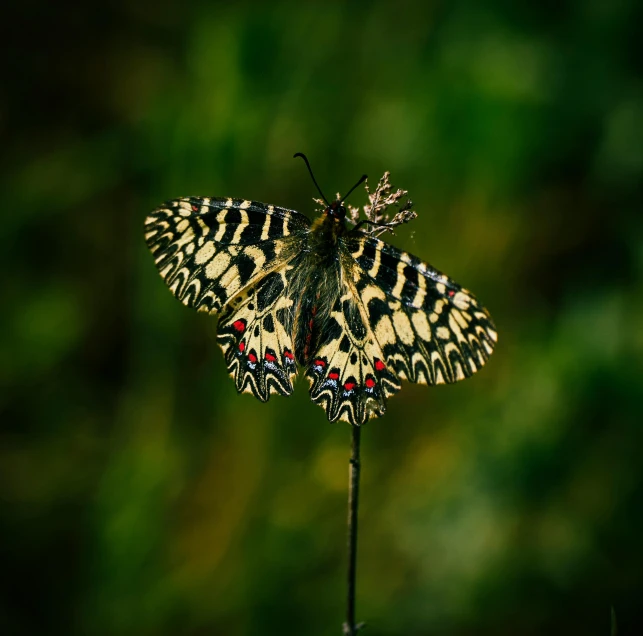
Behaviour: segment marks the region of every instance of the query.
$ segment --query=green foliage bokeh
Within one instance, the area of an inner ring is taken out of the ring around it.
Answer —
[[[299,379],[293,396],[263,403],[236,393],[214,338],[215,320],[186,310],[167,292],[143,243],[142,220],[161,201],[183,195],[237,196],[311,212],[316,191],[294,152],[306,151],[325,190],[344,191],[365,171],[373,181],[389,169],[394,184],[408,190],[420,217],[388,240],[421,257],[475,292],[495,318],[501,340],[488,365],[472,379],[447,387],[404,386],[383,417],[364,429],[357,614],[374,634],[608,634],[610,604],[631,634],[643,624],[643,431],[643,220],[643,88],[640,35],[641,5],[633,0],[549,3],[472,2],[271,3],[145,2],[69,7],[26,2],[14,7],[6,31],[5,81],[1,96],[3,310],[0,314],[0,482],[3,583],[0,620],[2,634],[234,635],[340,633],[345,593],[345,527],[349,427],[328,422]]]

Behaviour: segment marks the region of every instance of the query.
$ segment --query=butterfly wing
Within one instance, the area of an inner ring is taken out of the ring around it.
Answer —
[[[294,303],[290,280],[294,266],[289,263],[263,277],[257,284],[247,288],[231,300],[220,316],[217,338],[223,350],[228,369],[239,392],[249,392],[262,401],[267,401],[273,392],[288,396],[293,391],[292,378],[297,373],[292,338],[293,307]]]
[[[254,285],[268,274],[280,268],[301,251],[310,223],[306,217],[294,211],[270,205],[239,199],[207,198],[192,197],[171,200],[151,213],[146,220],[145,239],[154,256],[157,267],[173,294],[187,306],[212,313],[218,312],[233,298],[245,289]]]
[[[386,407],[386,398],[401,389],[399,380],[383,362],[384,355],[365,319],[357,298],[348,280],[342,276],[341,294],[337,299],[323,329],[323,337],[313,359],[306,372],[311,384],[310,393],[312,401],[323,407],[330,421],[342,420],[359,425],[371,417],[382,416]]]
[[[363,232],[357,231],[348,234],[340,240],[342,250],[347,258],[346,274],[351,280],[375,338],[383,353],[385,364],[401,378],[414,382],[431,384],[452,383],[470,376],[482,367],[492,352],[497,339],[497,333],[489,313],[470,292],[419,259]]]
[[[362,232],[353,232],[339,239],[339,294],[324,329],[324,337],[307,371],[311,384],[311,399],[326,409],[329,420],[342,419],[359,426],[372,417],[382,415],[386,407],[386,398],[400,390],[400,379],[430,384],[458,381],[475,373],[487,360],[497,339],[495,328],[489,314],[468,291],[419,259]]]

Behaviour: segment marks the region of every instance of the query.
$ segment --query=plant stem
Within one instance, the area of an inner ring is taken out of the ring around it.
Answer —
[[[348,573],[347,580],[348,584],[347,603],[347,619],[343,626],[345,636],[355,636],[362,625],[355,625],[355,592],[357,544],[359,488],[360,466],[360,438],[361,430],[360,426],[352,425],[352,451],[350,460],[349,479],[348,522]]]

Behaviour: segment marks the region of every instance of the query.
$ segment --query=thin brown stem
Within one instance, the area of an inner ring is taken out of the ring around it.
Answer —
[[[355,593],[357,550],[358,511],[359,495],[360,459],[360,441],[361,427],[352,424],[352,451],[350,460],[349,477],[348,524],[348,566],[347,581],[348,585],[347,598],[347,619],[343,626],[345,636],[355,636],[363,624],[355,624]]]

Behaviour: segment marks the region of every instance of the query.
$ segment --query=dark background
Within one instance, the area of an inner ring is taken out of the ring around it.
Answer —
[[[171,635],[339,634],[344,613],[348,425],[329,424],[300,379],[292,398],[274,397],[267,405],[236,393],[214,338],[216,320],[184,309],[165,288],[144,245],[142,223],[147,213],[165,199],[186,195],[240,196],[312,213],[314,188],[295,152],[307,152],[326,191],[345,191],[365,171],[373,182],[388,169],[395,184],[409,190],[420,217],[389,240],[421,257],[473,290],[494,315],[500,338],[496,353],[476,377],[449,387],[404,386],[383,417],[364,429],[357,615],[374,635],[608,634],[611,604],[626,635],[643,628],[643,379],[643,177],[642,4],[633,0],[557,2],[235,3],[119,2],[82,7],[24,0],[4,15],[0,119],[2,158],[0,365],[1,632],[10,635]]]

